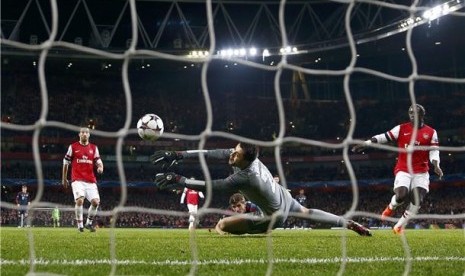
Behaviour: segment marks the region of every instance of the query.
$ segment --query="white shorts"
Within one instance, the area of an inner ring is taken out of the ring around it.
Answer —
[[[198,205],[188,204],[187,205],[189,212],[189,213],[196,214],[198,210]]]
[[[93,183],[90,183],[82,181],[75,181],[71,184],[74,197],[75,201],[76,200],[81,197],[84,197],[90,202],[94,199],[100,200],[97,184]]]
[[[430,181],[429,178],[429,174],[428,172],[424,173],[410,174],[409,173],[400,171],[396,174],[394,184],[394,189],[395,189],[402,186],[402,187],[406,187],[408,190],[412,190],[413,188],[420,187],[424,189],[428,192],[429,192],[429,185]]]

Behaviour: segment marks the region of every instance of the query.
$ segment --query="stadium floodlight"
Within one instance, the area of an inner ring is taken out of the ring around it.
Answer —
[[[187,56],[191,58],[201,58],[205,57],[209,55],[209,52],[205,50],[192,50],[194,51],[190,51]]]
[[[281,55],[285,55],[296,54],[298,53],[298,48],[296,47],[288,46],[284,48],[281,48],[279,51],[279,52]]]
[[[257,54],[257,49],[253,47],[249,49],[249,55],[254,56]]]
[[[451,0],[453,1],[448,1],[444,3],[431,8],[425,11],[420,15],[418,14],[406,19],[400,21],[398,25],[399,31],[404,31],[411,27],[417,26],[424,23],[432,21],[448,14],[462,8],[464,4],[463,0]]]
[[[445,15],[449,14],[451,11],[451,9],[448,3],[444,3],[444,4],[436,6],[430,9],[425,11],[423,14],[423,18],[429,20],[433,20]]]

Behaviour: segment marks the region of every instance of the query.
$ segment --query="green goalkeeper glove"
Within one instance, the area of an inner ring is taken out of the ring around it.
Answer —
[[[160,173],[156,174],[155,181],[155,183],[160,190],[164,190],[168,188],[183,187],[185,183],[186,179],[184,176],[178,175],[174,173],[170,172],[171,173]]]
[[[152,163],[152,164],[160,166],[162,170],[166,170],[170,168],[174,165],[177,164],[177,161],[183,158],[180,152],[172,151],[157,151],[152,155],[151,154],[150,159]]]

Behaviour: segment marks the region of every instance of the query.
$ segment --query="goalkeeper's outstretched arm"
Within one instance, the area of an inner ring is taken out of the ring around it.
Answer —
[[[233,151],[232,147],[231,149],[224,149],[204,150],[189,150],[177,152],[183,157],[181,158],[195,158],[199,156],[200,154],[204,154],[206,158],[218,159],[222,159],[229,158],[230,155]]]
[[[186,177],[173,173],[160,173],[156,175],[155,182],[159,189],[163,190],[164,189],[171,188],[174,186],[180,186],[199,191],[206,192],[206,181],[202,180],[188,179]],[[212,188],[216,190],[220,190],[224,191],[230,189],[237,189],[240,185],[246,178],[238,174],[222,179],[212,180]]]
[[[193,158],[197,157],[201,154],[204,154],[206,158],[221,159],[229,158],[230,155],[233,151],[233,149],[216,149],[214,150],[198,150],[176,151],[157,151],[152,155],[150,157],[151,162],[155,165],[160,165],[164,168],[169,168],[179,160],[186,158]]]

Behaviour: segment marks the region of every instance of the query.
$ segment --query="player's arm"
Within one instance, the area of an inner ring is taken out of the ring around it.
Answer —
[[[440,180],[441,180],[443,176],[443,172],[441,168],[440,167],[440,154],[438,146],[439,146],[438,137],[437,132],[435,131],[432,138],[431,143],[432,143],[433,149],[429,151],[429,157],[430,161],[433,165],[434,169],[434,172],[438,175]]]
[[[378,143],[382,144],[397,140],[400,129],[399,125],[388,131],[386,132],[381,134],[375,135],[369,139],[360,144],[355,145],[352,149],[352,152],[361,152],[374,143]]]
[[[100,157],[99,151],[97,147],[96,146],[95,158],[95,162],[97,169],[97,173],[102,174],[104,169],[103,162]]]
[[[159,189],[163,190],[168,188],[175,187],[179,186],[184,187],[198,191],[205,192],[206,190],[206,181],[202,180],[191,179],[187,179],[186,177],[173,173],[160,173],[156,175],[155,182]],[[237,173],[223,179],[212,180],[212,188],[216,190],[226,190],[236,188],[246,181],[246,177],[239,173]]]
[[[68,178],[68,174],[69,166],[71,162],[72,158],[72,149],[71,144],[68,148],[68,150],[63,160],[62,175],[62,185],[63,185],[65,189],[67,189],[69,185]]]
[[[67,177],[68,173],[69,164],[64,162],[63,161],[62,174],[62,185],[63,185],[65,189],[67,189],[69,185]]]
[[[184,204],[185,196],[186,198],[187,188],[184,188],[183,191],[182,196],[181,194],[180,204]]]
[[[168,168],[175,164],[178,160],[191,158],[195,158],[200,156],[200,154],[204,154],[207,159],[222,159],[229,158],[229,156],[234,149],[216,149],[214,150],[197,150],[175,151],[157,151],[152,155],[150,157],[151,162],[155,165],[161,165],[162,168]]]

